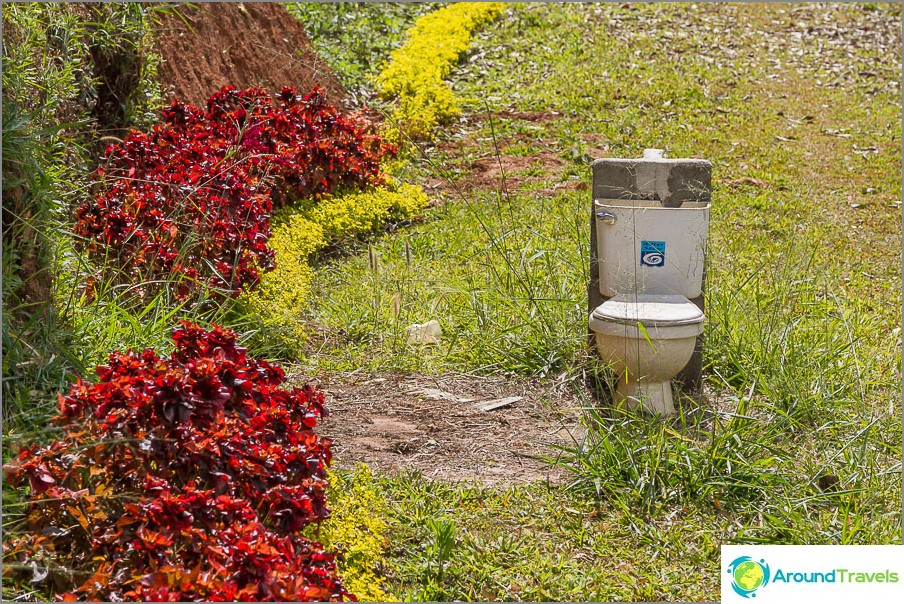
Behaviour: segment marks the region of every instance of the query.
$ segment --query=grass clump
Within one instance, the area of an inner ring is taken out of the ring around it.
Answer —
[[[504,13],[505,3],[456,3],[419,18],[408,34],[408,40],[402,47],[392,52],[390,64],[376,77],[377,85],[382,97],[398,97],[399,106],[394,116],[414,139],[430,137],[435,127],[460,114],[459,103],[451,89],[443,80],[449,75],[463,53],[470,47],[472,31]]]
[[[824,438],[816,443],[788,435],[783,419],[763,397],[729,396],[725,412],[686,406],[672,423],[651,423],[648,417],[628,414],[613,418],[594,410],[587,412],[587,434],[578,442],[561,448],[560,455],[553,461],[573,474],[568,488],[583,496],[595,499],[622,511],[633,524],[632,530],[642,535],[647,531],[646,523],[658,524],[674,516],[677,510],[697,509],[710,519],[701,524],[714,531],[718,514],[730,521],[729,530],[722,536],[726,541],[744,543],[827,544],[892,543],[900,538],[900,461],[895,458],[894,440],[900,436],[900,421],[883,415],[827,417],[811,430]]]
[[[762,426],[748,418],[733,416],[726,422],[683,416],[691,425],[677,428],[665,422],[654,422],[640,413],[614,418],[606,417],[596,410],[589,410],[590,429],[586,437],[572,447],[563,447],[564,455],[552,461],[570,469],[575,476],[570,486],[590,496],[606,499],[647,514],[672,504],[687,504],[698,501],[720,506],[728,504],[739,507],[756,502],[769,494],[772,479],[778,476],[778,466],[790,460],[783,451],[764,445],[761,437]]]
[[[715,276],[707,294],[707,352],[713,372],[725,383],[763,397],[786,430],[794,432],[806,430],[826,414],[856,412],[869,414],[869,407],[864,401],[880,399],[894,365],[893,356],[873,354],[869,334],[882,331],[880,320],[863,311],[861,302],[837,289],[831,279],[815,270],[812,259],[789,259],[776,250],[754,266],[741,284],[733,283],[717,269],[711,272]]]

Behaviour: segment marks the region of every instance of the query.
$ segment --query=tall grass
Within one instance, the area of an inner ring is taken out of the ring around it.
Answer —
[[[746,276],[732,276],[718,272],[710,284],[706,297],[707,319],[707,353],[712,369],[725,383],[738,388],[749,387],[758,394],[786,430],[800,430],[842,407],[864,414],[870,410],[866,402],[877,389],[889,386],[890,351],[885,349],[883,359],[874,348],[882,326],[859,308],[858,301],[836,287],[837,279],[813,261],[819,246],[803,243],[802,248],[814,250],[804,257],[767,252],[760,264]]]
[[[583,216],[578,199],[564,195],[541,205],[499,198],[491,194],[478,194],[463,203],[451,204],[434,210],[427,224],[395,237],[372,243],[370,252],[342,262],[342,271],[336,272],[336,259],[320,263],[313,290],[331,292],[329,296],[318,296],[311,308],[314,320],[340,330],[349,341],[369,343],[380,351],[378,356],[360,360],[375,366],[437,370],[449,365],[486,370],[502,369],[544,375],[560,370],[580,356],[586,328],[582,329],[586,263],[581,254]],[[445,332],[441,346],[421,351],[405,344],[404,327],[436,318]],[[358,349],[342,350],[341,346],[331,350],[337,363],[357,362]]]
[[[738,542],[791,543],[892,543],[900,539],[901,468],[900,456],[900,419],[897,409],[881,402],[896,391],[885,346],[875,346],[876,323],[858,309],[858,302],[831,291],[829,274],[816,270],[812,257],[796,258],[767,253],[757,269],[739,278],[711,279],[706,296],[707,319],[706,348],[709,399],[700,407],[685,398],[674,421],[661,424],[631,413],[611,417],[586,400],[586,435],[549,459],[571,473],[569,487],[579,493],[609,502],[637,518],[639,532],[643,530],[641,519],[683,506],[731,514],[740,525],[725,538]]]
[[[367,256],[328,259],[320,265],[313,289],[331,293],[312,302],[313,321],[339,328],[344,337],[376,346],[381,353],[367,361],[371,366],[437,371],[449,366],[484,371],[512,371],[543,376],[572,367],[583,357],[586,283],[589,273],[586,249],[589,244],[583,195],[571,192],[526,199],[509,189],[497,146],[501,180],[496,191],[461,189],[455,171],[422,154],[418,159],[434,177],[441,177],[454,192],[453,201],[432,210],[426,224],[400,235],[369,244]],[[404,327],[436,318],[444,328],[443,342],[437,349],[415,349],[406,343]],[[356,351],[324,348],[320,352],[336,355],[324,362],[338,367],[359,362]],[[560,177],[567,182],[579,171],[590,172],[578,163]],[[418,152],[417,144],[409,139],[409,147]]]
[[[578,491],[648,514],[667,506],[701,501],[715,506],[737,508],[757,503],[765,499],[777,481],[776,469],[789,459],[787,452],[763,439],[763,423],[743,414],[746,404],[742,404],[736,412],[722,416],[703,413],[701,409],[685,410],[675,423],[653,421],[641,413],[627,412],[616,417],[609,417],[591,405],[587,408],[588,432],[575,445],[561,447],[561,456],[550,460],[572,471],[574,477],[569,486]]]
[[[582,439],[560,449],[549,461],[566,469],[572,476],[566,487],[577,493],[606,502],[625,513],[637,533],[644,534],[647,520],[674,514],[676,510],[698,509],[732,516],[737,526],[724,538],[736,542],[793,543],[893,543],[900,540],[900,514],[901,464],[894,454],[894,437],[900,435],[900,422],[880,416],[832,418],[813,428],[814,433],[833,432],[831,440],[808,442],[792,438],[775,422],[761,415],[769,407],[742,396],[733,398],[731,411],[713,412],[685,406],[674,423],[651,422],[648,417],[631,413],[610,417],[591,406],[586,412],[588,430]]]
[[[86,5],[75,4],[4,3],[3,8],[3,367],[3,426],[6,436],[43,431],[55,408],[55,397],[77,373],[83,373],[100,355],[95,351],[117,330],[120,344],[130,332],[123,321],[133,321],[132,310],[120,312],[122,320],[107,328],[107,337],[101,338],[99,328],[86,327],[99,319],[71,305],[71,289],[81,275],[72,272],[71,251],[66,232],[71,210],[88,192],[88,178],[102,145],[98,141],[107,129],[146,124],[160,103],[161,95],[154,78],[155,57],[149,51],[148,22],[155,9],[129,4]]]

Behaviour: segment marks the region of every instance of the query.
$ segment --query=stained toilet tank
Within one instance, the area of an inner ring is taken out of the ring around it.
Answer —
[[[639,200],[596,199],[594,203],[595,222],[599,268],[599,288],[602,296],[611,297],[621,293],[640,293],[662,295],[680,295],[690,299],[701,296],[704,268],[704,260],[710,210],[710,201],[685,201],[678,207],[663,207],[659,201]]]

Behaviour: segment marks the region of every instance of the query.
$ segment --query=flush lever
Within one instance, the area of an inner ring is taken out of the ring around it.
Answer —
[[[616,223],[616,217],[614,214],[607,212],[596,212],[596,218],[605,224],[609,224],[610,225]]]

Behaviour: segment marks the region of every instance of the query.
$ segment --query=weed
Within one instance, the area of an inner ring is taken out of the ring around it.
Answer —
[[[858,311],[856,304],[839,294],[825,277],[815,273],[812,257],[801,260],[780,256],[770,257],[750,272],[746,280],[737,285],[723,286],[726,280],[712,279],[706,297],[708,323],[706,335],[709,359],[720,379],[735,387],[748,386],[761,396],[785,429],[792,431],[804,430],[838,407],[852,407],[865,414],[868,410],[862,405],[872,394],[877,374],[861,358],[862,338],[880,328],[874,319]]]
[[[427,524],[432,536],[426,554],[428,559],[427,570],[428,575],[427,580],[439,584],[443,583],[446,566],[456,546],[454,522],[438,518],[429,518]]]

